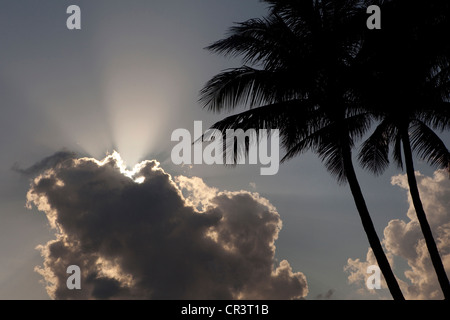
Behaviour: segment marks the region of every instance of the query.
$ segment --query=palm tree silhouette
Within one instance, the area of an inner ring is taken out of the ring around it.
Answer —
[[[450,153],[444,143],[433,130],[441,130],[450,129],[450,64],[449,43],[439,38],[449,31],[450,9],[449,1],[434,1],[430,2],[398,1],[380,3],[383,14],[383,31],[374,33],[368,32],[365,38],[365,43],[361,56],[360,78],[367,82],[360,81],[362,91],[367,95],[365,103],[371,105],[374,115],[380,122],[375,131],[362,146],[359,156],[361,165],[376,174],[380,174],[389,166],[389,148],[393,146],[393,157],[400,169],[405,164],[411,197],[439,283],[446,299],[450,299],[450,285],[427,219],[420,196],[414,169],[413,151],[417,152],[421,159],[436,167],[450,171]]]
[[[371,218],[353,166],[352,152],[355,142],[365,134],[371,125],[372,115],[364,109],[353,89],[355,71],[352,63],[356,58],[361,47],[361,28],[365,28],[365,1],[351,0],[267,1],[270,5],[270,13],[266,18],[249,20],[231,28],[228,37],[213,44],[207,48],[213,52],[233,57],[243,56],[243,67],[226,70],[211,79],[202,90],[200,101],[211,111],[229,111],[244,105],[247,110],[223,119],[211,127],[224,132],[228,129],[279,128],[283,148],[287,151],[283,162],[309,149],[318,154],[331,174],[336,177],[339,183],[348,183],[369,242],[393,298],[399,300],[404,298],[382,247]]]

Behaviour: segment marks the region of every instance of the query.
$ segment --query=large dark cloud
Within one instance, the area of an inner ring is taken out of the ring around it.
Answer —
[[[35,178],[27,195],[29,208],[33,205],[47,215],[50,225],[55,231],[57,238],[39,247],[44,259],[44,265],[35,269],[44,277],[49,295],[56,299],[291,299],[304,298],[308,292],[306,278],[301,272],[294,273],[286,260],[276,264],[274,243],[281,228],[280,216],[268,200],[250,192],[221,192],[208,186],[199,178],[178,177],[174,179],[162,169],[156,161],[146,161],[137,166],[133,172],[125,172],[116,153],[99,162],[93,159],[65,159]],[[82,275],[82,289],[71,291],[66,286],[67,275],[66,270],[69,265],[79,265]]]

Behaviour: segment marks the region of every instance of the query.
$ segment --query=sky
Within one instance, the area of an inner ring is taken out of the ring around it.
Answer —
[[[384,288],[373,293],[364,286],[365,268],[374,262],[348,187],[338,185],[315,156],[308,153],[281,165],[277,176],[260,176],[259,165],[244,165],[233,168],[217,165],[176,166],[171,162],[171,132],[182,127],[193,132],[195,121],[203,121],[205,129],[226,115],[207,112],[198,102],[199,91],[210,78],[224,69],[240,65],[240,61],[213,55],[203,48],[222,37],[233,23],[265,15],[266,5],[256,0],[194,0],[60,1],[2,0],[0,14],[0,149],[0,299],[146,298],[357,299],[388,299],[390,293]],[[358,174],[372,217],[406,295],[410,298],[439,298],[439,290],[421,241],[402,172],[393,166],[377,178],[358,169]],[[418,161],[419,185],[446,267],[450,267],[449,179]],[[70,264],[79,264],[84,280],[81,292],[67,292],[65,267]],[[81,30],[68,30],[66,8],[74,3],[81,8]],[[449,145],[449,134],[442,138]]]

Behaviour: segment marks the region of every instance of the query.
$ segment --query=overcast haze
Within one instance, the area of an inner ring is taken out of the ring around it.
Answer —
[[[205,112],[198,103],[199,91],[208,80],[223,69],[239,65],[239,61],[213,55],[202,48],[223,37],[233,23],[264,15],[267,7],[257,0],[201,0],[53,1],[3,0],[0,15],[0,149],[0,299],[35,299],[66,298],[67,292],[52,281],[66,276],[63,264],[55,263],[62,256],[68,264],[80,264],[88,281],[78,298],[186,298],[189,289],[199,298],[275,298],[338,299],[391,298],[385,288],[373,295],[363,284],[368,244],[348,187],[338,185],[315,156],[309,153],[283,164],[276,176],[259,176],[259,166],[174,166],[170,160],[171,134],[176,128],[185,128],[192,132],[195,120],[202,120],[205,128],[225,115]],[[395,261],[395,273],[403,282],[405,296],[412,298],[439,298],[437,282],[426,259],[412,249],[419,241],[420,233],[414,224],[404,179],[393,165],[383,176],[376,178],[358,169],[361,185],[378,232]],[[436,209],[431,222],[441,240],[444,264],[450,267],[449,179],[417,161],[425,206]],[[157,162],[145,162],[144,184],[137,184],[116,169],[100,166],[93,159],[102,160],[116,149],[129,169],[144,160],[159,161],[159,170],[153,170]],[[66,9],[71,3],[81,6],[82,30],[70,31],[66,28]],[[44,197],[64,222],[61,232],[52,228],[53,213],[41,205]],[[46,169],[53,168],[62,158],[67,161],[52,176],[30,181]],[[249,255],[240,235],[246,234],[248,242],[259,249]],[[164,290],[151,275],[157,275],[163,283],[180,284]],[[164,261],[166,269],[156,268],[151,261]],[[142,209],[148,220],[126,216],[140,213]],[[88,193],[86,176],[96,187]],[[114,207],[113,219],[103,218]],[[69,241],[80,244],[68,250]],[[177,236],[167,239],[166,233],[175,232]],[[198,210],[199,200],[208,210]],[[121,262],[108,266],[107,259]],[[448,147],[450,137],[442,135]],[[186,242],[184,251],[176,246]],[[59,190],[59,178],[65,183]],[[73,158],[88,158],[77,162]],[[155,211],[162,216],[151,216]]]

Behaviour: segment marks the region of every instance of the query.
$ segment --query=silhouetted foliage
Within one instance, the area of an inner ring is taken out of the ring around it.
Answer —
[[[227,37],[206,48],[223,56],[242,57],[244,66],[223,71],[208,82],[201,92],[200,102],[211,111],[230,111],[238,107],[244,107],[248,110],[228,117],[212,126],[224,133],[226,129],[279,128],[282,141],[282,147],[287,151],[283,161],[310,150],[318,154],[328,170],[341,183],[348,182],[369,241],[394,299],[404,299],[385,255],[370,217],[352,162],[352,149],[368,130],[375,114],[367,109],[358,91],[359,57],[363,44],[363,30],[366,26],[366,11],[369,1],[346,0],[300,1],[286,0],[282,1],[264,1],[270,4],[270,12],[266,18],[248,20],[231,28]]]

